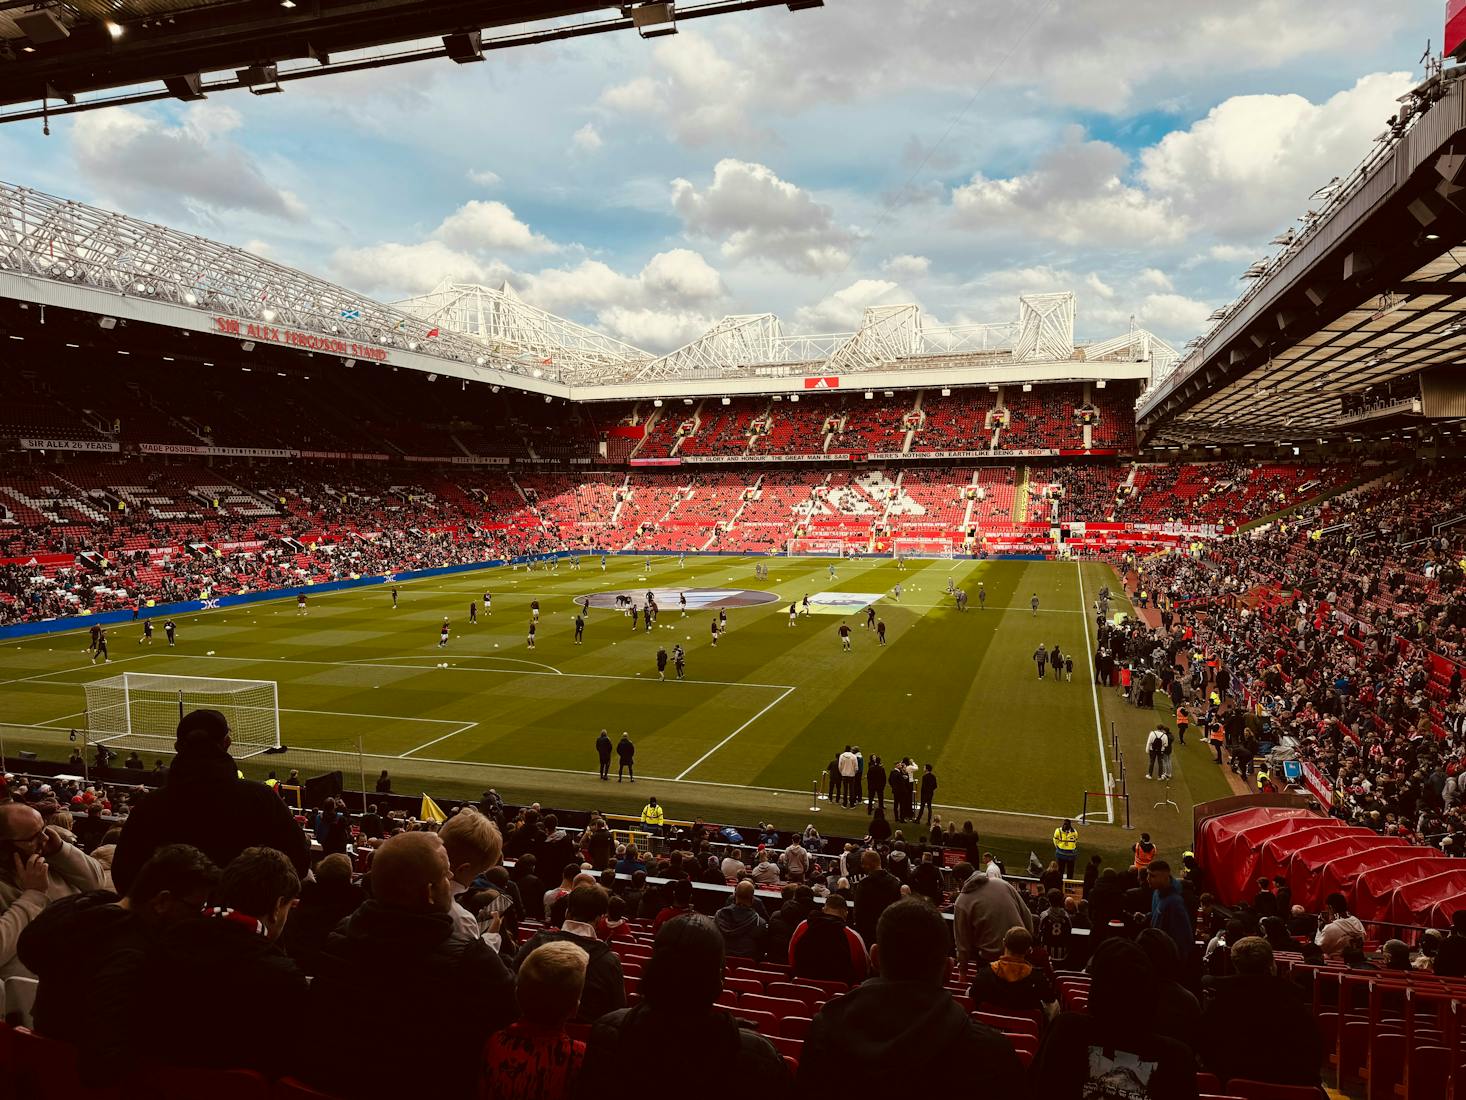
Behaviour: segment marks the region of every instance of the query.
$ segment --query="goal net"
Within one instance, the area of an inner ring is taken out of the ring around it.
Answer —
[[[796,537],[789,540],[787,546],[787,554],[791,557],[824,557],[843,558],[857,551],[850,543],[840,537]]]
[[[245,757],[280,748],[279,712],[277,682],[269,681],[132,673],[123,674],[85,684],[87,725],[90,741],[118,748],[165,752],[172,750],[181,716],[197,708],[221,711],[228,721],[235,758]]]
[[[893,557],[941,559],[950,559],[955,557],[956,547],[953,540],[942,538],[902,537],[891,540],[891,550]]]

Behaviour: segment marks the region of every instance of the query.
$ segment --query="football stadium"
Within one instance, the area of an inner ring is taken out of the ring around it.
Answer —
[[[0,1],[0,857],[0,1098],[351,1100],[435,1091],[503,1100],[614,1100],[660,1087],[669,1068],[713,1100],[913,1087],[1077,1100],[1439,1100],[1466,1096],[1466,534],[1466,3],[1171,5],[880,4],[872,0],[631,0],[622,4],[276,0]]]

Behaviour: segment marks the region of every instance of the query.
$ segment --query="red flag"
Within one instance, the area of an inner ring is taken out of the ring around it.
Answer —
[[[437,327],[434,327],[427,332],[425,338],[429,339],[434,338],[439,336],[441,330]]]

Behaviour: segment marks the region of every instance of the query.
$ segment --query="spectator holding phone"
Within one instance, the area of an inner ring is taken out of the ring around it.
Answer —
[[[17,957],[17,945],[22,930],[54,900],[87,891],[112,889],[110,874],[101,864],[64,839],[56,829],[45,825],[41,812],[31,805],[11,802],[0,804],[0,977],[32,975]]]

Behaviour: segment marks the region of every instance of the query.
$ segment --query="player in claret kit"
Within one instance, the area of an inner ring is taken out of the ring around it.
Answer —
[[[531,602],[531,620],[538,623],[540,612],[540,605],[537,599]]]
[[[492,615],[491,606],[491,592],[485,591],[483,595],[483,607],[485,615]]]
[[[440,628],[440,638],[438,644],[438,648],[446,648],[448,644],[450,633],[450,623],[448,617],[445,616]]]
[[[471,602],[469,609],[469,621],[472,625],[477,623],[477,602]]]
[[[535,620],[531,619],[528,625],[527,642],[527,648],[532,650],[536,648],[536,640],[537,624]]]
[[[713,647],[717,647],[719,636],[719,625],[717,617],[715,615],[711,621],[711,643]]]
[[[302,592],[297,595],[297,615],[307,615],[307,596]]]

